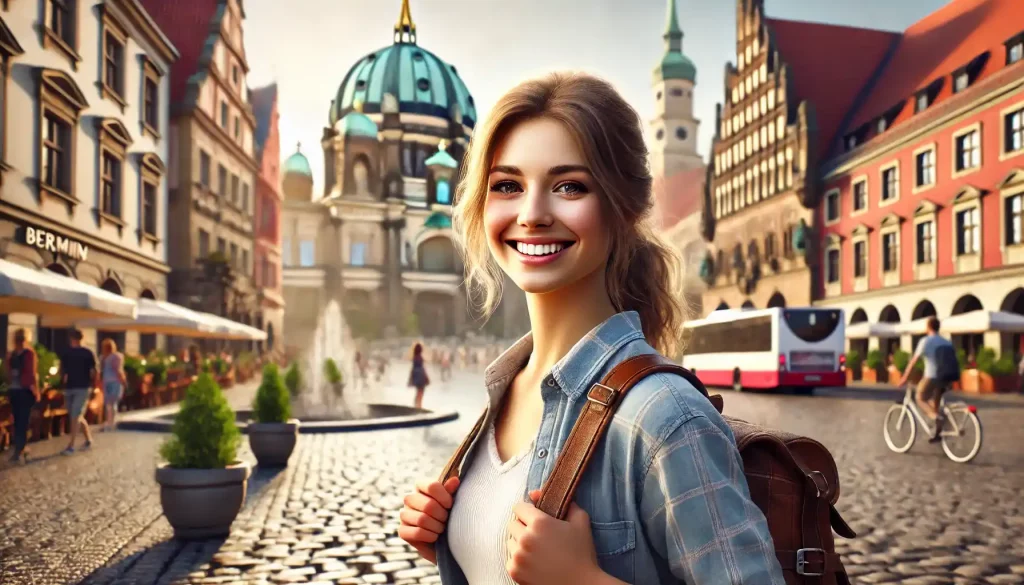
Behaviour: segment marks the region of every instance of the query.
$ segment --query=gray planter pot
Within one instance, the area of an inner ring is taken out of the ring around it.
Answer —
[[[296,444],[299,431],[300,421],[296,419],[291,419],[285,423],[262,423],[250,422],[247,427],[247,432],[251,449],[256,458],[260,467],[282,467],[286,466]]]
[[[244,504],[248,479],[251,472],[251,466],[243,461],[225,468],[209,469],[176,469],[163,462],[157,468],[155,478],[161,489],[161,503],[164,514],[174,529],[175,537],[182,539],[200,539],[229,535],[231,525]]]

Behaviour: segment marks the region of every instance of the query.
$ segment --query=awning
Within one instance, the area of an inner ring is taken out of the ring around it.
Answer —
[[[209,313],[202,313],[203,316],[210,319],[213,324],[217,327],[217,338],[250,341],[265,341],[268,335],[262,330],[240,323]]]
[[[949,317],[940,323],[940,331],[949,334],[963,334],[993,332],[1018,333],[1024,332],[1024,316],[1014,313],[977,310]]]
[[[925,335],[927,332],[927,322],[933,317],[929,316],[927,317],[919,318],[907,323],[902,323],[896,326],[896,331],[901,334],[920,335]]]
[[[136,301],[62,275],[46,270],[37,270],[0,259],[0,313],[24,313],[71,319],[104,318],[108,317],[135,318],[137,306]]]
[[[886,338],[899,337],[900,335],[896,328],[898,324],[890,323],[876,323],[861,322],[849,325],[845,329],[846,339],[865,339],[871,337]]]
[[[78,328],[90,328],[111,331],[136,331],[149,334],[161,334],[200,338],[222,338],[220,325],[206,315],[169,302],[146,299],[139,299],[136,319],[96,319],[74,322]]]

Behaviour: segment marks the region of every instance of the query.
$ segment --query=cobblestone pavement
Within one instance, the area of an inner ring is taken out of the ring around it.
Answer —
[[[395,537],[401,498],[417,479],[434,476],[483,406],[479,374],[456,373],[456,381],[436,384],[427,391],[425,407],[455,407],[465,415],[455,422],[431,428],[329,435],[303,435],[289,467],[280,472],[255,471],[247,502],[228,539],[188,543],[173,540],[170,527],[160,513],[158,491],[152,477],[160,435],[126,432],[100,436],[93,451],[0,471],[0,583],[34,584],[81,583],[89,585],[247,583],[417,584],[439,583],[436,570]],[[920,440],[907,455],[889,453],[881,437],[881,422],[888,400],[844,398],[848,394],[807,397],[725,393],[728,414],[809,435],[823,441],[835,454],[843,481],[839,509],[860,537],[838,544],[855,584],[1024,583],[1024,511],[1019,492],[1024,488],[1024,410],[1011,400],[990,406],[978,402],[986,436],[982,453],[974,463],[960,466],[947,460],[938,447]],[[373,387],[364,394],[373,400],[412,402],[412,392],[400,387],[405,371],[393,371],[388,388]],[[246,449],[242,457],[254,461]]]

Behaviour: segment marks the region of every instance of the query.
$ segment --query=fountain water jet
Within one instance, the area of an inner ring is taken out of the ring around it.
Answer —
[[[316,332],[314,334],[305,365],[305,378],[310,384],[300,396],[299,410],[306,415],[328,416],[332,415],[361,417],[366,416],[366,408],[361,397],[352,396],[357,387],[352,382],[354,374],[354,355],[356,350],[349,329],[346,325],[339,304],[332,299],[321,313]],[[332,357],[341,371],[345,391],[339,400],[335,395],[324,375],[324,361]]]

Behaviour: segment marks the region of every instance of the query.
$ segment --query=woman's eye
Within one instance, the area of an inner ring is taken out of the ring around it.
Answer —
[[[580,195],[588,192],[586,186],[577,182],[566,182],[556,185],[555,192],[570,195]]]
[[[522,189],[514,181],[500,181],[491,186],[491,191],[500,194],[512,194],[520,191]]]

